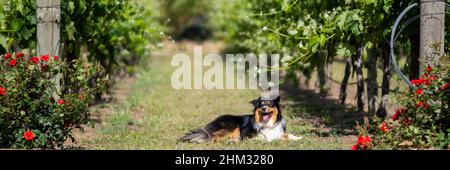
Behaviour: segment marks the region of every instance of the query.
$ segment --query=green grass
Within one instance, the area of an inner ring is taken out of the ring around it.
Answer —
[[[348,149],[354,141],[353,137],[345,137],[332,133],[325,137],[313,132],[317,127],[305,120],[309,117],[308,114],[315,115],[319,112],[328,112],[332,109],[343,109],[339,108],[324,109],[319,105],[309,105],[305,102],[300,107],[292,105],[283,105],[283,113],[287,122],[288,131],[296,135],[305,137],[299,141],[282,141],[268,142],[250,139],[236,143],[225,141],[214,143],[195,144],[189,143],[180,143],[175,140],[185,133],[193,129],[201,127],[218,116],[224,114],[250,114],[252,109],[250,101],[258,96],[258,91],[254,90],[174,90],[170,85],[170,77],[174,69],[170,65],[171,54],[166,57],[152,58],[147,66],[143,69],[138,70],[139,75],[136,83],[132,85],[128,99],[112,107],[112,115],[107,117],[104,121],[94,132],[94,137],[82,141],[85,148],[92,149],[207,149],[293,149],[298,150],[321,149]],[[325,117],[325,123],[333,124],[331,117]],[[288,97],[282,103],[289,103],[296,102]]]

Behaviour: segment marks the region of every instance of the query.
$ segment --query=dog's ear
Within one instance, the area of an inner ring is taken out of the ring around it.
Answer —
[[[257,99],[255,99],[250,102],[254,107],[257,107],[261,98],[260,97]]]
[[[280,96],[279,96],[273,101],[278,105],[280,102]]]

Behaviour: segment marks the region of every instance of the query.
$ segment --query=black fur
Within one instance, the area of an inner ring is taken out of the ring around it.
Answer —
[[[204,128],[194,130],[186,134],[178,140],[184,142],[189,142],[200,143],[210,141],[213,139],[215,132],[222,130],[226,130],[230,131],[234,129],[239,128],[240,134],[240,140],[255,137],[262,128],[256,124],[255,115],[244,115],[240,116],[232,115],[224,115],[217,118],[211,122],[207,124]],[[276,107],[278,111],[277,119],[276,123],[282,122],[284,131],[286,129],[279,105],[280,98],[279,97],[273,100],[269,99],[265,99],[259,98],[250,102],[254,105],[253,114],[259,108],[268,105],[272,107]]]

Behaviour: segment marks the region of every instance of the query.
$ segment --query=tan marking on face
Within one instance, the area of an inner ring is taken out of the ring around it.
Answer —
[[[257,110],[256,108],[254,115],[255,113],[255,123],[260,123],[262,118],[261,111],[261,110],[259,107]]]
[[[277,120],[278,110],[276,107],[273,107],[269,108],[269,113],[270,111],[272,115],[270,116],[272,116],[270,121],[272,121],[272,124],[275,124]]]

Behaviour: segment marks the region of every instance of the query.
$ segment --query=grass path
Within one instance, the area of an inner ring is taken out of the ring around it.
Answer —
[[[149,59],[149,63],[139,71],[136,77],[118,83],[118,90],[122,97],[113,103],[96,106],[93,110],[97,115],[95,128],[86,127],[86,133],[75,135],[78,141],[77,146],[87,149],[302,149],[348,149],[355,140],[352,129],[355,120],[360,118],[362,114],[354,112],[352,108],[336,104],[335,100],[320,97],[314,90],[293,88],[288,85],[283,87],[282,98],[282,110],[287,122],[288,131],[304,138],[300,141],[284,141],[266,142],[255,140],[247,140],[236,143],[225,141],[217,143],[194,144],[186,143],[179,143],[175,140],[188,131],[202,126],[222,114],[250,114],[252,109],[249,101],[258,97],[258,92],[254,90],[174,90],[170,85],[170,78],[174,68],[170,66],[170,61],[173,54],[183,51],[192,53],[192,42],[182,44],[166,44],[165,49],[157,52]],[[205,43],[203,46],[204,54],[208,52],[217,52],[221,46],[215,43]]]

